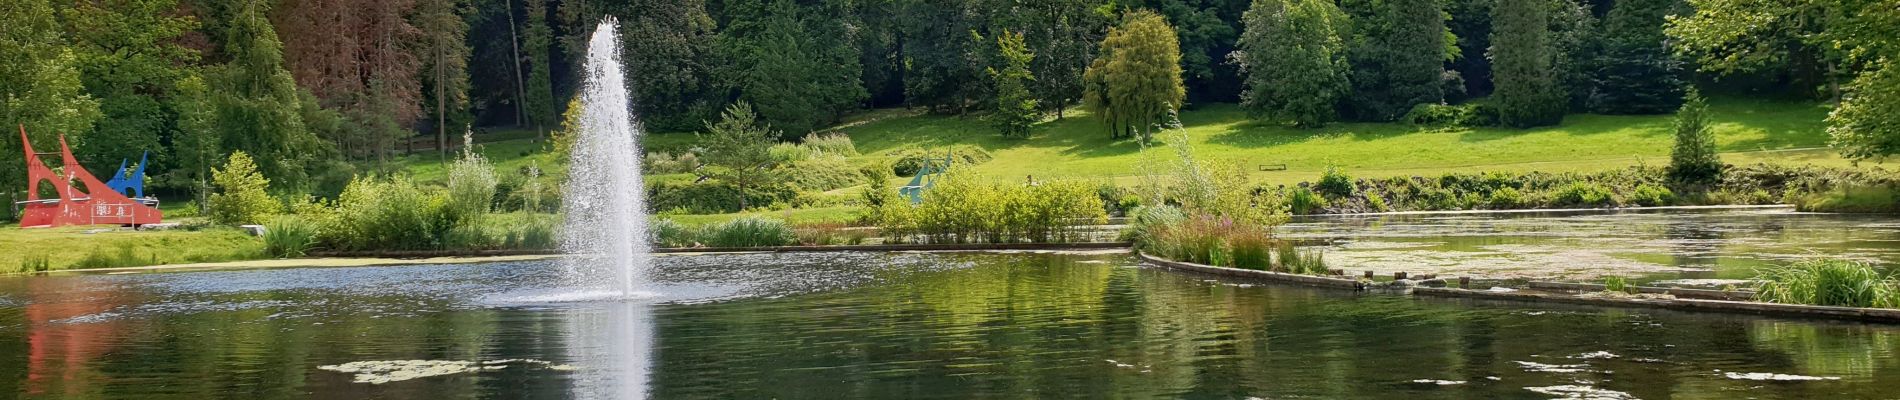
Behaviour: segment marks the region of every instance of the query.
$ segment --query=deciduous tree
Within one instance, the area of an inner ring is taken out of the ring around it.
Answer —
[[[1239,49],[1232,57],[1241,65],[1247,87],[1241,104],[1255,116],[1290,121],[1300,127],[1318,127],[1336,118],[1335,108],[1350,86],[1348,76],[1351,71],[1346,59],[1344,36],[1346,32],[1346,15],[1331,3],[1321,0],[1255,0],[1244,18],[1247,30],[1242,34]]]
[[[1158,123],[1181,107],[1185,99],[1185,88],[1183,84],[1180,46],[1171,26],[1158,14],[1146,11],[1136,11],[1124,15],[1120,26],[1111,29],[1102,44],[1100,53],[1085,73],[1085,102],[1110,128],[1112,137],[1120,138],[1138,134],[1146,141]]]

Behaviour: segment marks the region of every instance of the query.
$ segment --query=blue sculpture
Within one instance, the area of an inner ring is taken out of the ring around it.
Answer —
[[[110,188],[119,193],[135,198],[143,198],[143,184],[149,151],[141,154],[141,161],[137,165],[136,169],[128,175],[126,160],[122,160],[121,166],[116,171],[115,175],[105,184]]]
[[[933,186],[935,181],[943,175],[950,166],[954,158],[954,154],[948,154],[939,166],[934,160],[926,159],[924,165],[920,167],[917,173],[909,183],[899,189],[900,194],[910,199],[913,204],[921,204],[923,192]]]

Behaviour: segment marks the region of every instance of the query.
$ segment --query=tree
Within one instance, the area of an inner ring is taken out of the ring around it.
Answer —
[[[209,181],[212,169],[217,163],[221,153],[217,110],[212,102],[210,91],[203,77],[193,74],[180,79],[173,90],[175,109],[178,114],[178,132],[173,138],[170,151],[176,166],[174,173],[182,175],[182,180],[190,182],[189,188],[202,212],[207,207],[211,188]]]
[[[726,4],[732,22],[720,35],[717,49],[722,60],[717,76],[735,98],[758,106],[758,116],[770,126],[795,138],[836,120],[843,112],[852,108],[866,95],[861,84],[857,56],[843,37],[847,29],[837,17],[842,10],[831,5],[802,9],[791,0],[745,0]]]
[[[708,124],[706,132],[697,135],[700,144],[705,150],[701,157],[708,167],[706,175],[733,185],[740,190],[740,205],[742,210],[748,208],[745,195],[749,188],[755,188],[771,182],[774,177],[769,171],[773,166],[774,161],[768,150],[777,135],[768,129],[757,124],[757,116],[749,104],[741,102],[728,107],[719,122]]]
[[[538,137],[545,135],[545,130],[557,122],[558,112],[553,92],[550,62],[553,34],[547,20],[547,0],[526,0],[527,23],[524,34],[523,51],[528,60],[529,68],[525,83],[526,97],[524,101],[529,125],[535,129]]]
[[[1508,126],[1523,128],[1556,124],[1562,120],[1565,112],[1564,93],[1556,84],[1552,65],[1553,53],[1549,43],[1550,36],[1548,26],[1549,7],[1538,1],[1500,1],[1493,8],[1492,20],[1494,24],[1491,53],[1496,91],[1493,96],[1499,112],[1500,122]]]
[[[448,159],[448,132],[451,114],[460,115],[468,105],[468,61],[470,49],[466,42],[468,27],[462,16],[463,11],[457,0],[419,0],[414,21],[422,31],[420,54],[424,57],[426,80],[436,117],[435,123],[438,154],[444,160]]]
[[[178,79],[189,73],[198,57],[197,52],[182,45],[178,39],[199,27],[193,18],[176,14],[177,0],[85,0],[74,2],[63,14],[78,62],[77,66],[89,94],[100,101],[101,121],[86,135],[88,144],[73,149],[83,165],[109,164],[148,151],[155,156],[147,162],[164,163],[171,157],[160,144],[172,140],[176,116],[170,91]],[[156,175],[166,170],[146,165]]]
[[[1900,62],[1888,61],[1884,67],[1859,77],[1853,82],[1845,100],[1827,117],[1831,145],[1837,148],[1846,157],[1857,160],[1882,158],[1900,152]]]
[[[718,103],[724,101],[713,88],[710,76],[716,23],[708,13],[704,0],[633,0],[629,1],[562,1],[560,8],[561,20],[568,32],[563,41],[567,54],[579,57],[586,57],[589,37],[594,33],[593,27],[607,14],[619,18],[619,35],[629,92],[644,124],[652,129],[683,131],[697,129],[706,120],[717,117]]]
[[[1137,3],[1165,17],[1177,36],[1186,92],[1185,102],[1231,102],[1239,99],[1242,90],[1232,83],[1240,80],[1237,66],[1226,62],[1226,57],[1236,49],[1236,42],[1242,31],[1241,16],[1248,8],[1250,2],[1237,0],[1145,0]]]
[[[997,40],[998,48],[1003,64],[1001,71],[993,67],[987,70],[995,93],[995,105],[988,117],[990,121],[1006,138],[1028,138],[1031,125],[1040,119],[1039,101],[1029,92],[1028,84],[1035,80],[1028,67],[1035,55],[1029,51],[1022,35],[1005,30],[998,34]]]
[[[219,192],[210,196],[208,203],[208,215],[214,223],[225,225],[257,224],[262,222],[270,215],[279,211],[280,205],[267,191],[271,181],[259,173],[251,157],[242,151],[234,151],[223,167],[213,172],[213,179]]]
[[[1723,165],[1718,156],[1714,136],[1709,119],[1709,112],[1706,104],[1699,94],[1692,90],[1687,93],[1685,101],[1678,110],[1675,122],[1675,144],[1671,154],[1669,174],[1672,178],[1680,182],[1700,184],[1710,184],[1715,182],[1723,169]]]
[[[1900,11],[1887,2],[1848,0],[1793,1],[1783,0],[1691,0],[1696,11],[1688,17],[1672,19],[1666,33],[1681,43],[1681,52],[1697,57],[1703,70],[1727,74],[1773,69],[1791,69],[1801,65],[1822,65],[1831,91],[1839,103],[1828,119],[1831,143],[1852,160],[1880,158],[1900,151],[1900,113],[1895,112],[1900,99],[1900,58]],[[1835,83],[1839,78],[1855,77],[1846,88]]]
[[[1554,54],[1552,66],[1556,84],[1565,94],[1567,101],[1567,110],[1580,112],[1589,110],[1590,99],[1596,92],[1597,79],[1595,65],[1602,46],[1598,21],[1592,12],[1589,4],[1568,0],[1552,0],[1550,21],[1551,47]]]
[[[971,34],[981,24],[976,2],[961,0],[910,0],[902,3],[900,14],[901,23],[904,94],[908,105],[923,107],[939,112],[963,113],[981,97],[981,87],[966,83],[980,81],[983,69],[976,62],[979,48],[986,45],[975,40]]]
[[[1027,3],[1030,9],[1027,13],[1037,20],[1030,29],[1023,31],[1028,47],[1037,55],[1030,63],[1030,71],[1037,78],[1031,86],[1041,105],[1061,120],[1064,116],[1064,109],[1081,101],[1083,93],[1082,76],[1095,52],[1095,47],[1100,41],[1099,32],[1107,25],[1107,19],[1099,10],[1106,9],[1100,0],[1054,0]]]
[[[1120,26],[1111,29],[1101,47],[1101,53],[1085,72],[1085,103],[1110,127],[1112,137],[1119,138],[1138,134],[1146,141],[1158,123],[1180,108],[1186,97],[1182,74],[1180,47],[1172,29],[1160,15],[1146,11],[1136,11],[1125,15]]]
[[[302,188],[307,182],[307,166],[324,156],[322,145],[303,123],[297,87],[290,73],[284,69],[281,44],[267,18],[271,2],[259,0],[225,0],[209,4],[218,20],[227,22],[215,34],[228,63],[207,69],[206,75],[216,112],[221,148],[253,154],[259,161],[258,170],[281,188]]]
[[[1444,100],[1445,62],[1452,60],[1458,49],[1450,38],[1446,22],[1445,7],[1441,0],[1357,0],[1345,2],[1354,15],[1351,54],[1353,88],[1347,110],[1350,119],[1385,122],[1396,120],[1418,104],[1439,103]]]
[[[282,43],[284,65],[300,86],[311,91],[324,107],[339,110],[361,134],[359,143],[344,143],[342,147],[347,155],[384,163],[395,150],[397,140],[411,135],[413,126],[422,116],[422,58],[413,50],[420,42],[422,31],[411,25],[408,16],[415,8],[415,0],[287,0],[277,16],[277,28],[287,40]]]
[[[60,133],[70,134],[73,142],[84,143],[84,133],[90,131],[99,117],[99,103],[84,92],[81,82],[78,58],[62,38],[51,5],[46,0],[13,0],[0,9],[0,52],[0,79],[0,122],[10,133],[0,135],[0,192],[9,205],[21,198],[19,189],[27,186],[23,155],[16,129],[23,126],[42,151]],[[12,217],[12,206],[5,206],[0,217]]]
[[[1335,106],[1349,88],[1348,75],[1351,71],[1346,61],[1343,36],[1347,17],[1336,7],[1323,0],[1255,0],[1244,18],[1246,28],[1241,37],[1239,48],[1231,57],[1241,66],[1246,86],[1242,106],[1255,116],[1289,120],[1299,127],[1318,127],[1336,118]]]
[[[1618,0],[1604,22],[1602,40],[1605,50],[1596,60],[1594,92],[1589,97],[1589,107],[1595,112],[1607,114],[1652,114],[1668,112],[1682,105],[1684,88],[1680,64],[1665,46],[1666,37],[1663,31],[1665,18],[1677,0]]]

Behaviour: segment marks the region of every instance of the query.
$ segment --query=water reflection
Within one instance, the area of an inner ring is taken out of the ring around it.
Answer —
[[[625,398],[710,399],[737,398],[1535,398],[1558,388],[1623,393],[1635,398],[1878,398],[1900,390],[1900,326],[1377,295],[1255,284],[1141,267],[1125,254],[854,253],[821,255],[660,256],[654,273],[656,297],[626,302],[523,301],[557,290],[560,267],[547,263],[0,279],[0,369],[0,391],[28,398],[335,398]],[[380,360],[518,361],[540,362],[373,384],[320,366]],[[1817,381],[1757,381],[1732,378],[1728,373],[1837,378]]]

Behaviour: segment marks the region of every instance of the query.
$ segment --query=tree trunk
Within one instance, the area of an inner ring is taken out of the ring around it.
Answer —
[[[439,158],[445,162],[448,158],[446,146],[446,100],[445,69],[443,63],[446,58],[439,42],[436,51],[436,78],[435,82],[438,118],[438,132],[437,137]]]
[[[522,76],[519,40],[519,36],[513,14],[512,0],[505,1],[511,37],[511,44],[512,54],[511,65],[515,73],[517,118],[516,123],[517,127],[523,126],[526,119],[525,102],[525,93],[524,80]]]

